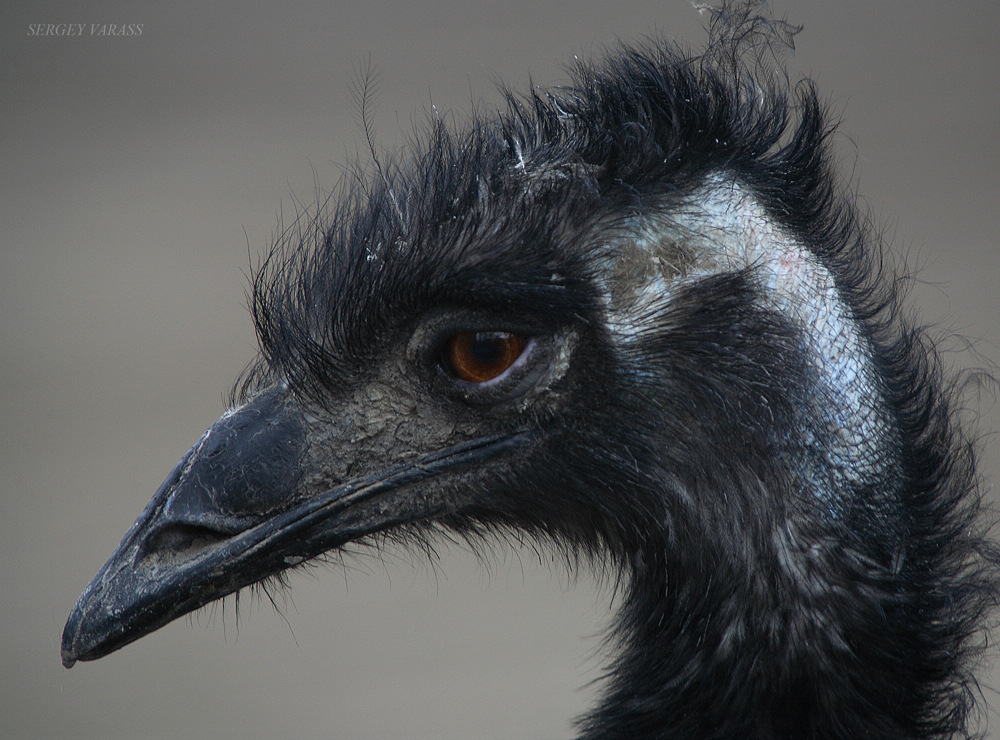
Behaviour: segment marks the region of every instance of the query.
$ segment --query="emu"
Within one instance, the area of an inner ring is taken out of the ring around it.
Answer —
[[[506,95],[506,110],[456,128],[436,119],[402,156],[375,160],[375,176],[345,184],[333,206],[288,231],[254,276],[251,306],[262,352],[238,384],[231,406],[176,466],[71,612],[61,641],[64,665],[101,657],[204,605],[257,582],[284,584],[286,571],[350,543],[427,542],[445,530],[475,542],[519,533],[615,573],[625,593],[609,634],[614,650],[600,704],[578,722],[582,738],[947,738],[968,736],[977,711],[976,669],[997,595],[997,558],[988,540],[972,440],[959,422],[956,384],[944,374],[931,342],[907,317],[901,286],[866,215],[832,172],[827,114],[811,83],[789,84],[773,51],[790,41],[793,28],[762,17],[749,4],[714,12],[707,49],[695,56],[666,43],[621,48],[599,63],[577,62],[571,86]]]

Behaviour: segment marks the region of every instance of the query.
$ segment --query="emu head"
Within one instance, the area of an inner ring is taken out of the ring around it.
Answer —
[[[590,734],[655,735],[670,726],[676,737],[939,736],[964,726],[972,683],[967,656],[994,590],[974,536],[975,490],[971,457],[953,424],[929,348],[899,317],[895,283],[880,272],[878,245],[829,172],[824,111],[810,85],[788,90],[743,52],[785,32],[754,19],[715,36],[706,54],[692,59],[667,46],[620,50],[598,66],[578,65],[573,86],[509,99],[507,112],[456,133],[438,121],[406,157],[382,163],[372,183],[343,190],[336,205],[291,229],[257,274],[251,303],[262,351],[228,410],[181,460],[73,609],[63,635],[63,663],[96,659],[203,605],[356,540],[428,538],[440,527],[473,537],[518,530],[618,568],[629,587],[614,632],[619,647],[603,704],[582,726]]]

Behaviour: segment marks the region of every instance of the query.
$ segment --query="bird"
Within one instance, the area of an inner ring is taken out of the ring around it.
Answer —
[[[707,45],[696,53],[660,39],[620,46],[596,61],[575,60],[569,85],[504,93],[503,109],[459,123],[434,115],[408,146],[390,157],[373,152],[368,174],[346,178],[334,197],[287,229],[253,274],[249,303],[261,350],[232,391],[232,404],[177,464],[72,609],[62,636],[63,665],[104,657],[181,616],[249,586],[286,586],[289,572],[351,545],[430,544],[443,535],[475,543],[530,539],[611,576],[622,593],[608,636],[608,661],[598,705],[577,721],[580,738],[970,738],[983,710],[977,675],[1000,590],[1000,567],[976,465],[976,440],[962,414],[960,383],[946,372],[933,342],[906,305],[905,278],[890,259],[877,226],[833,167],[835,124],[811,80],[790,81],[780,59],[798,30],[749,2],[709,10]]]

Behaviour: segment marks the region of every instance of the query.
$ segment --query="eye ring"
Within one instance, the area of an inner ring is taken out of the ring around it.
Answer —
[[[458,379],[468,383],[480,385],[500,378],[522,357],[529,342],[527,338],[519,334],[501,331],[463,331],[450,336],[443,345],[441,362],[449,374]]]

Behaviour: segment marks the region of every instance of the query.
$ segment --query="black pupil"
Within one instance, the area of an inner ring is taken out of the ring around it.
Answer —
[[[503,340],[505,335],[496,333],[475,333],[468,348],[474,362],[481,366],[492,366],[500,361],[504,352]]]

